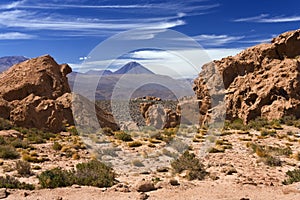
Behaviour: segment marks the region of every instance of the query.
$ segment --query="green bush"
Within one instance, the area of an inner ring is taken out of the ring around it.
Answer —
[[[17,152],[15,148],[9,145],[4,145],[0,146],[0,158],[7,159],[15,159],[19,157],[19,153]]]
[[[86,163],[80,163],[76,165],[76,175],[75,173],[76,179],[76,184],[81,185],[85,185],[99,187],[110,187],[114,185],[116,180],[115,179],[116,175],[111,167],[106,166],[105,164],[97,160],[92,160]]]
[[[233,130],[241,130],[245,131],[249,129],[247,125],[244,124],[242,119],[238,118],[231,122],[229,121],[225,121],[224,128],[226,130],[232,129]]]
[[[295,182],[300,182],[300,169],[295,169],[292,171],[288,170],[290,171],[286,172],[287,177],[288,175],[288,179],[284,180],[283,183],[285,185],[291,184]]]
[[[13,147],[18,148],[26,149],[31,147],[30,146],[28,143],[28,142],[22,140],[18,138],[17,138],[10,143]]]
[[[273,156],[267,155],[266,157],[262,158],[262,161],[267,165],[273,167],[278,166],[282,166],[282,161],[278,158]]]
[[[42,188],[50,188],[65,187],[70,186],[73,184],[74,180],[74,172],[72,171],[63,170],[60,168],[55,168],[53,169],[44,171],[38,176],[39,182]]]
[[[16,127],[14,129],[24,134],[27,139],[27,141],[31,144],[39,144],[44,143],[51,138],[57,137],[56,136],[56,134],[48,132],[45,132],[41,130],[34,128],[30,128]]]
[[[134,140],[130,137],[132,136],[122,131],[118,131],[120,132],[116,132],[114,136],[115,136],[115,138],[126,142],[128,141],[132,141]]]
[[[195,180],[193,179],[203,180],[207,174],[207,173],[204,168],[204,166],[200,161],[193,153],[189,153],[189,151],[185,151],[178,159],[174,160],[171,164],[172,167],[176,173],[180,173],[185,170],[188,170],[188,173],[186,178],[189,180]]]
[[[1,118],[0,119],[0,130],[8,130],[12,128],[13,127],[11,122],[8,120]]]
[[[62,145],[59,143],[55,141],[52,147],[54,149],[52,150],[59,151],[62,149]]]
[[[33,190],[35,188],[34,185],[30,184],[27,184],[23,182],[21,182],[16,179],[15,178],[8,175],[4,176],[6,177],[0,177],[0,188],[18,189]]]
[[[31,166],[29,162],[24,161],[20,160],[19,160],[15,163],[16,165],[16,169],[19,175],[24,176],[30,176],[32,174],[31,170]]]
[[[252,128],[259,131],[260,130],[265,127],[266,129],[269,125],[270,127],[270,125],[269,121],[264,118],[258,117],[256,119],[252,120],[248,123],[249,128]]]
[[[103,163],[97,160],[92,160],[86,163],[81,163],[76,165],[76,170],[63,170],[60,168],[56,168],[42,172],[38,177],[40,184],[42,188],[50,188],[63,187],[70,186],[74,184],[91,186],[100,187],[110,187],[115,184],[115,179],[116,175],[113,171],[113,169],[107,166]]]

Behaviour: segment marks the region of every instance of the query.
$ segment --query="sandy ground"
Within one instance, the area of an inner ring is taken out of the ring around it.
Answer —
[[[262,186],[244,185],[221,183],[223,184],[205,181],[203,182],[198,182],[196,186],[191,186],[187,188],[184,186],[171,186],[174,188],[165,188],[146,193],[149,200],[165,199],[180,200],[257,200],[300,200],[300,190],[296,188],[300,186],[300,184],[295,184],[287,186],[276,186],[272,187],[268,186]],[[142,199],[143,194],[136,192],[118,192],[110,190],[105,190],[100,188],[86,187],[79,188],[67,188],[47,189],[31,191],[22,191],[18,190],[14,191],[10,191],[11,193],[6,200],[20,200],[24,199],[37,200],[99,200],[97,199],[107,200]]]

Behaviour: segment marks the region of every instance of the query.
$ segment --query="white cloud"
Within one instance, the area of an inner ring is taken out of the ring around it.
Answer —
[[[241,18],[233,20],[235,22],[248,22],[265,23],[278,23],[295,22],[300,21],[300,16],[281,16],[269,17],[269,15],[267,14],[260,14],[262,15],[251,17],[245,18]]]
[[[244,36],[235,36],[221,35],[217,35],[213,34],[211,35],[201,34],[203,35],[194,36],[193,39],[199,42],[200,45],[205,46],[220,46],[225,45],[230,43],[235,42],[244,38]]]
[[[0,9],[4,10],[5,9],[12,9],[22,6],[26,1],[27,0],[22,0],[20,1],[15,1],[8,4],[0,4]]]
[[[178,19],[166,21],[166,20],[149,21],[148,19],[143,20],[141,19],[136,22],[133,20],[126,22],[125,23],[122,19],[120,23],[118,20],[110,21],[102,20],[98,19],[84,18],[75,18],[58,15],[46,15],[42,16],[34,12],[27,11],[21,10],[4,11],[0,16],[0,24],[7,27],[18,27],[26,29],[45,30],[61,30],[72,31],[101,30],[123,30],[141,28],[162,29],[171,28],[177,26],[183,25],[185,22],[182,20]]]
[[[36,36],[32,35],[16,32],[9,32],[5,33],[0,33],[0,40],[9,40],[24,39],[31,39],[35,37]]]
[[[130,53],[127,58],[112,60],[102,60],[90,62],[89,63],[88,59],[82,64],[70,64],[74,71],[85,72],[91,69],[96,70],[102,70],[112,64],[113,68],[109,68],[113,71],[121,67],[127,63],[132,61],[136,61],[143,65],[155,73],[158,74],[171,76],[177,78],[193,78],[197,76],[200,71],[203,64],[229,56],[235,55],[241,51],[241,49],[227,49],[223,48],[221,49],[208,49],[204,50],[194,49],[184,49],[172,51],[143,50]],[[194,60],[199,64],[196,66],[194,66],[190,63],[196,63],[185,59],[186,58]]]

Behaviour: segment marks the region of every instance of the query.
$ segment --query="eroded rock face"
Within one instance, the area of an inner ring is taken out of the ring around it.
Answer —
[[[287,115],[293,115],[300,118],[300,41],[300,30],[297,30],[284,33],[273,39],[270,44],[261,44],[247,49],[236,55],[225,58],[203,66],[203,71],[209,70],[214,65],[218,71],[215,75],[211,75],[209,79],[213,80],[216,74],[221,76],[226,94],[225,98],[226,110],[226,119],[232,119],[239,118],[243,119],[245,123],[257,117],[263,117],[269,119],[277,119]],[[207,81],[203,76],[202,71],[194,82],[194,90],[200,102],[199,104],[201,117],[200,122],[206,121],[209,116],[208,112],[213,108],[211,99],[212,99],[211,91],[207,86]]]
[[[154,127],[158,129],[161,129],[175,127],[180,124],[180,113],[167,108],[164,108],[164,106],[158,103],[162,100],[160,98],[152,97],[148,97],[144,99],[148,101],[141,103],[140,104],[140,111],[145,120],[146,125]]]
[[[47,55],[22,62],[13,66],[6,71],[0,74],[0,117],[11,120],[14,125],[31,128],[32,127],[49,131],[56,132],[63,130],[66,124],[73,125],[74,121],[72,111],[72,96],[66,75],[72,71],[70,67],[66,64],[59,65],[51,56]],[[105,118],[104,114],[98,117],[101,118]],[[108,123],[109,126],[114,123]]]

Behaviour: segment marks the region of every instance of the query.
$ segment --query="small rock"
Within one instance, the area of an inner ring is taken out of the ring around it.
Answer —
[[[25,197],[29,196],[29,193],[25,191],[23,194],[24,198]]]
[[[167,172],[169,171],[168,167],[160,167],[162,168],[157,168],[157,172],[162,172],[160,173]]]
[[[78,185],[75,184],[70,187],[74,188],[81,188],[81,186],[79,185]]]
[[[149,195],[145,193],[141,193],[139,199],[141,200],[145,200],[149,198]]]
[[[242,198],[239,200],[250,200],[250,198]]]
[[[156,189],[154,185],[151,181],[142,181],[138,183],[137,182],[136,189],[138,192],[148,192]]]
[[[173,179],[172,179],[168,182],[173,186],[178,186],[181,184],[177,181],[179,180]]]
[[[0,199],[6,198],[7,197],[7,193],[6,188],[1,188],[0,191]]]

